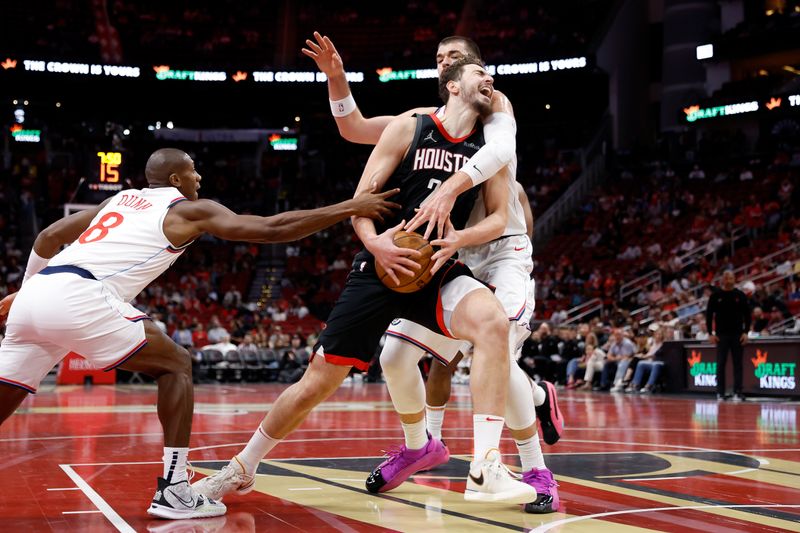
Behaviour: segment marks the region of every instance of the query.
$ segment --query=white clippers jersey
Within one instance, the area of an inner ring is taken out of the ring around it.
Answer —
[[[171,187],[129,189],[117,193],[98,214],[80,237],[48,262],[48,266],[73,265],[89,271],[108,289],[123,301],[131,301],[141,290],[173,264],[189,243],[179,248],[174,247],[164,235],[163,222],[170,207],[186,199],[178,189]]]
[[[527,235],[527,229],[525,221],[523,208],[519,200],[516,184],[517,159],[515,155],[512,160],[508,165],[509,174],[509,178],[507,182],[508,190],[508,217],[506,226],[503,232],[503,236],[520,235]],[[486,210],[482,193],[477,198],[474,206],[466,225],[468,227],[473,226],[482,220],[486,217]]]

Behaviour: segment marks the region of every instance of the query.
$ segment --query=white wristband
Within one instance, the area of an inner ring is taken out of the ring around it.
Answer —
[[[340,100],[330,100],[331,110],[334,117],[344,117],[355,111],[357,106],[351,92],[347,97]]]
[[[25,272],[23,279],[23,284],[31,277],[40,271],[47,266],[49,259],[44,258],[40,256],[36,253],[34,249],[31,249]]]

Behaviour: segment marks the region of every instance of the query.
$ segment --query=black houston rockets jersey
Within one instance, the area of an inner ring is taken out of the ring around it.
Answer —
[[[403,220],[409,221],[414,216],[415,211],[432,192],[444,181],[461,168],[485,143],[481,124],[476,121],[476,127],[466,137],[454,138],[449,135],[436,115],[416,115],[416,130],[408,152],[395,171],[390,177],[383,189],[388,190],[399,187],[400,193],[389,199],[403,206],[383,223],[376,222],[376,229],[379,234]],[[480,187],[474,187],[458,196],[451,214],[451,222],[456,229],[462,229],[466,224],[476,199],[480,191]],[[424,235],[425,225],[415,231]]]

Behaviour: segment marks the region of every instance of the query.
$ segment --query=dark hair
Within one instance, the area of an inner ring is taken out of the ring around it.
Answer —
[[[481,53],[479,48],[475,41],[467,37],[456,35],[446,37],[439,42],[438,47],[457,41],[463,42],[468,50],[468,54],[474,56],[479,59],[482,59]]]
[[[463,71],[463,67],[467,65],[472,64],[484,67],[483,63],[479,58],[470,55],[457,60],[445,69],[440,76],[438,88],[439,96],[445,104],[448,102],[450,94],[447,88],[448,81],[456,81],[460,80]]]

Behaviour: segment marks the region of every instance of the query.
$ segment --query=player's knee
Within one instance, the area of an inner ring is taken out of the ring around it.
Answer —
[[[501,337],[507,342],[510,327],[509,322],[502,309],[497,306],[486,306],[476,315],[476,331],[480,331],[478,337],[487,339],[490,342],[497,342],[497,338]]]
[[[404,372],[416,368],[418,359],[414,360],[414,354],[410,353],[413,350],[406,350],[403,342],[388,336],[386,342],[380,356],[380,362],[383,373],[390,375],[396,375],[400,372]]]
[[[187,349],[181,346],[175,345],[173,351],[169,354],[168,361],[169,369],[171,373],[181,374],[191,378],[192,374],[192,369],[191,356]]]

